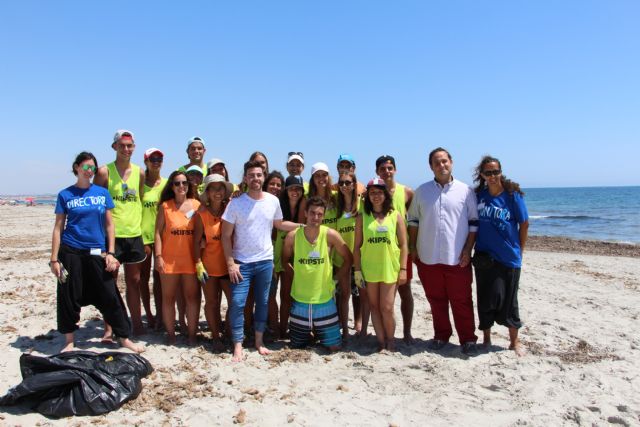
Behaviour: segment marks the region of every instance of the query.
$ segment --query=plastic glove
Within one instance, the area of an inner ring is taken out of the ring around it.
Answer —
[[[203,261],[201,261],[196,264],[196,273],[198,280],[204,284],[205,284],[209,277],[207,272],[202,262]]]
[[[365,284],[364,278],[362,272],[358,270],[354,271],[354,279],[355,283],[358,288],[364,288]]]

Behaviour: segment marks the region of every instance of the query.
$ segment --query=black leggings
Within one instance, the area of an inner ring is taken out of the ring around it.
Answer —
[[[90,255],[87,250],[76,249],[62,244],[57,257],[69,274],[65,283],[57,283],[57,319],[59,332],[64,334],[73,332],[78,329],[81,307],[89,305],[95,306],[101,313],[105,321],[112,326],[114,334],[119,337],[126,338],[130,335],[131,325],[127,316],[121,296],[116,287],[112,273],[106,271],[104,257],[97,255]]]
[[[488,268],[474,268],[475,272],[477,289],[477,306],[479,321],[479,330],[485,330],[491,328],[494,322],[504,326],[515,328],[519,328],[523,325],[519,317],[518,298],[519,279],[521,268],[510,268],[503,265],[494,260],[493,265]]]

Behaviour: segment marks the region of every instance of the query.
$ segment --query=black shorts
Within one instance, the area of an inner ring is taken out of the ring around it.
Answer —
[[[122,264],[131,264],[143,262],[146,258],[146,254],[144,248],[144,244],[141,236],[131,238],[115,238],[115,258]]]
[[[477,292],[477,306],[479,321],[479,330],[485,330],[491,328],[494,323],[513,328],[520,328],[522,324],[519,314],[518,295],[520,272],[521,268],[512,268],[505,266],[494,260],[493,265],[488,268],[475,268]]]

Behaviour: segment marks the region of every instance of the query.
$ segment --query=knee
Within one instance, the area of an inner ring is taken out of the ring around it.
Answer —
[[[381,313],[385,315],[393,315],[394,311],[394,307],[393,303],[383,303],[380,308]]]

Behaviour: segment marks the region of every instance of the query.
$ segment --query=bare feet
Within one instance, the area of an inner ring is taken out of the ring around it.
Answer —
[[[188,337],[188,346],[192,346],[192,347],[197,345],[197,337],[194,335]]]
[[[403,340],[408,346],[415,344],[416,340],[412,337],[411,333],[405,333],[404,336]]]
[[[385,342],[378,342],[378,352],[384,352],[382,351],[386,350],[386,346]]]
[[[256,350],[257,349],[259,354],[263,356],[271,354],[271,351],[268,349],[263,345],[258,345],[260,346],[256,346]]]
[[[136,353],[141,353],[145,351],[145,347],[143,345],[139,345],[132,342],[130,339],[126,338],[120,338],[120,345],[123,347],[127,348]]]
[[[75,349],[74,343],[73,341],[71,342],[67,342],[64,347],[60,350],[60,353],[68,352],[70,351],[74,351]]]
[[[516,342],[510,345],[509,349],[514,351],[518,357],[523,357],[526,353],[526,351],[524,347],[521,343],[520,341],[516,341]]]
[[[156,321],[153,315],[147,315],[147,320],[148,328],[152,330],[154,330],[156,327]]]
[[[167,333],[166,342],[167,345],[175,345],[176,341],[175,333]]]
[[[102,339],[101,337],[101,342],[105,344],[113,344],[115,343],[112,329],[109,325],[105,323],[105,329]]]
[[[342,332],[342,338],[345,342],[346,341],[349,339],[349,333],[348,328],[344,328]]]
[[[491,346],[492,344],[491,339],[489,338],[484,338],[482,345],[483,347],[487,348]]]
[[[395,342],[395,338],[390,338],[392,339],[387,340],[386,345],[386,349],[391,352],[395,352],[396,350]]]
[[[239,343],[234,343],[233,352],[232,362],[237,363],[243,361],[243,353],[242,344],[241,342]]]

